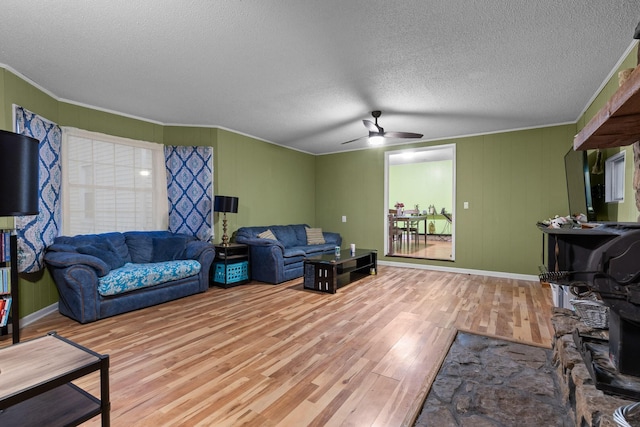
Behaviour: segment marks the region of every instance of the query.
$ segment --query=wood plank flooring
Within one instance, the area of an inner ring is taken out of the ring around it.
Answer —
[[[452,260],[452,244],[451,240],[441,240],[434,236],[429,236],[425,246],[424,236],[421,236],[417,239],[406,239],[406,236],[403,241],[398,240],[392,243],[392,247],[390,249],[394,252],[389,256],[396,256],[408,258],[433,259]]]
[[[110,354],[111,416],[113,426],[389,426],[411,425],[458,329],[548,347],[551,342],[551,290],[533,282],[403,268],[380,266],[378,273],[340,289],[333,295],[304,290],[300,279],[277,285],[253,283],[228,289],[213,287],[204,293],[85,325],[79,324],[56,313],[27,326],[22,332],[23,341],[53,330],[95,351]],[[98,397],[98,376],[93,374],[76,383]],[[84,425],[99,426],[98,416]]]

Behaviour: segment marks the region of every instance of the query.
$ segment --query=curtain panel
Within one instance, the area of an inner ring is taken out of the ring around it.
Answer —
[[[213,148],[207,147],[164,146],[167,174],[167,190],[169,202],[169,232],[183,233],[196,236],[199,240],[208,241],[213,237],[212,230],[213,187],[212,176]]]
[[[56,124],[42,117],[19,106],[14,105],[15,125],[15,132],[38,139],[39,143],[39,215],[27,216],[19,216],[15,218],[18,246],[18,271],[28,273],[36,272],[44,268],[44,252],[47,246],[58,236],[61,225],[61,165],[60,154],[62,135],[61,128]]]

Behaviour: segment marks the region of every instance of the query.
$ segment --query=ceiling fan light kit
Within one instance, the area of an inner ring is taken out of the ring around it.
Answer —
[[[372,135],[371,137],[370,135],[368,141],[370,145],[374,145],[374,146],[378,145],[382,145],[384,142],[384,137],[380,135]]]
[[[371,114],[375,121],[367,120],[363,120],[363,124],[369,131],[368,140],[370,145],[379,145],[383,144],[385,138],[421,138],[423,134],[404,132],[385,132],[383,128],[378,125],[378,119],[381,115],[381,111],[376,110],[371,112]],[[343,144],[350,143],[367,137],[362,137],[341,143]]]

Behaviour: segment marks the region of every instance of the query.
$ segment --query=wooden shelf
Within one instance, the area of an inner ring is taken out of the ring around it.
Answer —
[[[635,68],[630,77],[615,93],[612,97],[574,138],[574,150],[582,150],[618,147],[632,144],[640,139],[640,66]]]
[[[7,426],[43,426],[47,425],[76,426],[96,416],[101,414],[101,403],[98,399],[71,383],[68,383],[10,407],[0,412],[0,422]]]
[[[77,426],[100,414],[103,427],[108,427],[110,422],[109,379],[109,356],[96,353],[53,332],[43,337],[34,339],[0,349],[0,426]],[[100,372],[100,399],[95,397],[71,382],[94,372]]]

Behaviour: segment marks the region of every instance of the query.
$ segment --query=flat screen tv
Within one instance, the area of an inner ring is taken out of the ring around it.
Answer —
[[[592,195],[592,191],[587,152],[585,151],[576,151],[572,149],[564,156],[568,198],[570,214],[573,215],[582,213],[587,216],[588,221],[596,221],[596,214],[594,207]]]

